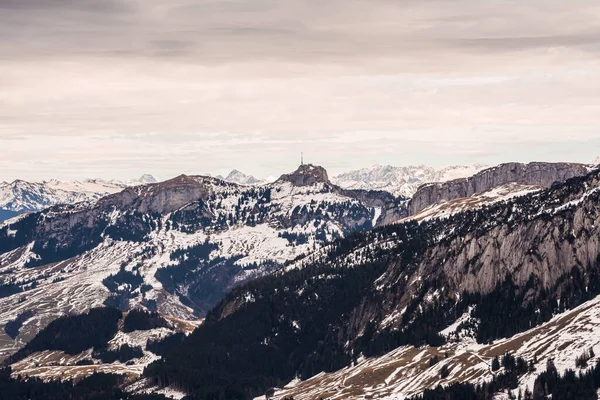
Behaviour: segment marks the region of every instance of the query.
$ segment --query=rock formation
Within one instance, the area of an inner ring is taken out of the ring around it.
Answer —
[[[583,175],[589,171],[589,167],[583,164],[567,163],[550,163],[534,162],[529,164],[515,163],[506,163],[482,171],[469,178],[459,179],[441,183],[426,184],[420,187],[412,198],[409,207],[409,214],[413,215],[436,203],[470,196],[487,191],[493,188],[510,183],[548,188],[555,182],[563,182],[572,177]]]
[[[323,167],[317,166],[310,164],[303,164],[294,172],[290,174],[283,174],[278,180],[278,182],[289,182],[296,186],[310,186],[319,183],[331,184],[330,183],[327,172]]]

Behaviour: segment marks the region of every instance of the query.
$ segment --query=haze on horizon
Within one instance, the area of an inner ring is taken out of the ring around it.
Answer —
[[[408,165],[493,164],[508,161],[569,161],[590,162],[600,154],[600,2],[595,1],[521,0],[435,0],[174,0],[0,0],[0,171],[0,180],[83,179],[87,177],[130,179],[147,172],[164,179],[183,173],[225,174],[233,168],[261,177],[289,172],[298,165],[300,150],[305,152],[307,161],[325,166],[331,174],[377,164]]]

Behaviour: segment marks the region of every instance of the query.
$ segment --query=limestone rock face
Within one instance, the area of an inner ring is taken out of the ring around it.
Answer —
[[[500,284],[509,280],[517,287],[526,288],[530,280],[536,283],[526,292],[529,299],[536,299],[543,291],[559,297],[565,283],[564,278],[576,268],[585,276],[594,271],[600,256],[600,171],[595,171],[539,192],[500,203],[485,210],[474,210],[455,215],[433,225],[435,232],[425,251],[415,259],[407,262],[400,257],[390,262],[387,271],[377,280],[377,295],[370,299],[366,297],[358,308],[353,311],[349,324],[349,340],[358,337],[373,320],[390,321],[384,326],[402,329],[405,323],[399,316],[425,289],[424,303],[430,304],[439,300],[438,295],[451,301],[462,298],[464,293],[487,295]]]
[[[421,186],[414,195],[409,206],[409,214],[414,215],[432,205],[444,201],[448,201],[460,198],[469,197],[477,193],[481,193],[496,187],[511,183],[548,188],[555,182],[563,182],[570,178],[586,174],[589,167],[583,164],[567,163],[551,163],[536,162],[528,164],[514,163],[508,163],[493,167],[480,172],[469,178],[459,179],[441,183],[432,183]]]
[[[175,210],[191,202],[201,199],[205,199],[209,194],[209,190],[202,180],[184,175],[181,175],[177,177],[161,183],[148,185],[137,188],[130,188],[120,193],[104,198],[99,203],[101,206],[107,204],[113,205],[119,208],[127,207],[132,208],[141,213],[151,213],[166,214]]]
[[[327,171],[322,167],[309,164],[303,164],[296,171],[290,174],[284,174],[279,178],[278,182],[289,182],[296,186],[311,186],[318,183],[331,184],[328,177]]]
[[[586,272],[595,267],[600,254],[600,172],[594,172],[554,188],[530,196],[523,200],[498,205],[495,211],[475,225],[468,220],[474,218],[466,214],[447,221],[447,230],[439,236],[443,238],[430,245],[417,262],[411,265],[403,265],[400,261],[390,267],[380,282],[381,287],[387,287],[385,294],[387,300],[381,313],[376,303],[369,306],[375,310],[362,319],[359,328],[363,330],[366,320],[377,313],[386,315],[407,306],[424,281],[435,287],[435,282],[443,282],[443,287],[453,293],[479,293],[484,295],[493,291],[497,285],[509,279],[518,287],[525,287],[532,276],[540,284],[533,291],[544,289],[553,290],[574,267]]]

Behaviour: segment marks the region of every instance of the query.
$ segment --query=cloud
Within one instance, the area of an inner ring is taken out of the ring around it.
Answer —
[[[569,148],[569,155],[582,161],[592,157],[591,143],[597,143],[600,126],[600,76],[599,69],[600,6],[594,0],[581,0],[576,3],[553,0],[498,1],[390,0],[179,0],[174,2],[126,0],[0,0],[0,172],[0,179],[50,177],[79,178],[96,175],[126,178],[148,171],[164,177],[182,172],[224,172],[233,166],[261,176],[293,167],[300,149],[334,168],[363,166],[373,162],[442,164],[533,157],[557,158],[556,149]]]

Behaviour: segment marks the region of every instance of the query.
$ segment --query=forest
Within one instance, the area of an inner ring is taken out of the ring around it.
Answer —
[[[508,397],[515,400],[598,400],[597,392],[600,387],[600,360],[590,369],[577,373],[572,370],[567,370],[563,375],[559,374],[552,360],[548,360],[546,371],[541,373],[535,381],[533,391],[528,389],[523,391],[519,390],[516,395],[512,392]],[[467,383],[459,383],[445,388],[440,386],[435,389],[425,391],[422,395],[413,397],[412,400],[489,400],[494,393],[503,392],[508,392],[508,388],[516,391],[517,378],[524,372],[512,370],[496,376],[492,381],[481,385],[474,385]]]

